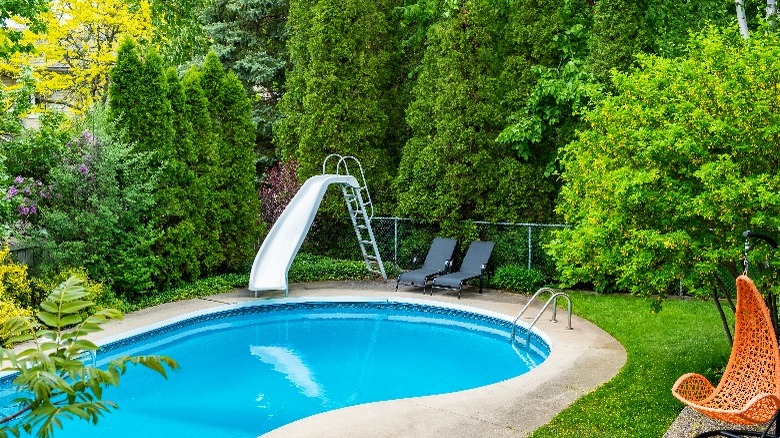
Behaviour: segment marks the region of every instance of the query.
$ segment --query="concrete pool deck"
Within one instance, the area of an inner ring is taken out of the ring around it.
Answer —
[[[591,323],[575,316],[571,317],[573,330],[566,330],[566,312],[558,310],[558,323],[550,323],[550,309],[536,324],[551,340],[551,354],[543,364],[525,375],[483,387],[454,393],[372,403],[344,408],[304,418],[263,435],[267,437],[402,437],[416,436],[437,437],[512,437],[525,436],[547,422],[581,396],[595,389],[615,376],[626,362],[626,352],[616,340]],[[419,289],[401,288],[394,293],[395,281],[383,282],[328,282],[292,285],[288,295],[293,298],[365,297],[372,298],[411,298],[472,307],[499,313],[514,318],[530,297],[489,290],[480,295],[476,288],[466,288],[460,301],[455,293],[435,291],[433,295],[423,295]],[[112,337],[191,312],[218,308],[248,301],[284,298],[284,292],[263,292],[258,299],[247,289],[237,289],[232,292],[157,306],[126,315],[124,320],[108,323],[99,338]],[[540,304],[536,302],[523,317],[529,323],[538,313]]]

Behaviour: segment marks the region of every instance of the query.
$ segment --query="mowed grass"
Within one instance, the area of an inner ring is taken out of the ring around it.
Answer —
[[[652,314],[648,301],[637,297],[621,295],[601,295],[575,292],[571,294],[574,312],[597,325],[617,339],[627,350],[627,363],[615,378],[593,392],[581,398],[547,424],[532,434],[533,438],[587,437],[602,438],[632,437],[651,438],[662,437],[684,406],[671,395],[671,387],[679,376],[688,372],[699,372],[712,381],[718,369],[722,370],[728,359],[730,348],[715,307],[711,301],[672,298],[665,301],[660,312]]]

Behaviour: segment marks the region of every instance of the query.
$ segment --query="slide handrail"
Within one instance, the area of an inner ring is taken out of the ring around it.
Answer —
[[[373,219],[374,215],[374,208],[370,193],[367,187],[367,183],[362,165],[356,157],[350,155],[344,156],[335,153],[327,156],[323,162],[322,169],[322,174],[327,174],[329,161],[333,158],[337,159],[335,167],[335,174],[342,175],[354,176],[349,169],[349,162],[354,161],[359,171],[360,176],[359,183],[360,187],[358,188],[365,194],[364,199],[365,205],[369,205],[371,210],[370,211],[369,218]]]

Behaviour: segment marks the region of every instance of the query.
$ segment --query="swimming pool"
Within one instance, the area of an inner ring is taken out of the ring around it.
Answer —
[[[518,376],[543,362],[550,349],[542,334],[532,334],[530,349],[510,347],[511,322],[500,316],[465,308],[447,308],[419,302],[384,301],[304,301],[282,300],[233,307],[226,310],[193,315],[106,345],[98,357],[101,363],[121,354],[163,354],[175,358],[182,367],[166,381],[145,369],[132,369],[124,376],[121,388],[108,390],[105,398],[116,401],[121,408],[102,419],[97,428],[84,422],[69,422],[57,437],[82,436],[128,437],[157,436],[198,437],[210,435],[225,437],[254,437],[301,418],[337,408],[369,402],[452,392],[479,387]]]

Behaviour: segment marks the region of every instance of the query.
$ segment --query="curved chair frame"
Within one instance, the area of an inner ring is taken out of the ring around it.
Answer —
[[[780,352],[768,309],[752,280],[743,275],[737,278],[737,304],[735,318],[735,335],[732,350],[727,367],[720,382],[717,387],[713,387],[707,379],[700,375],[691,373],[681,376],[674,385],[672,391],[676,398],[701,413],[712,418],[734,424],[751,425],[764,423],[773,418],[780,407]]]

